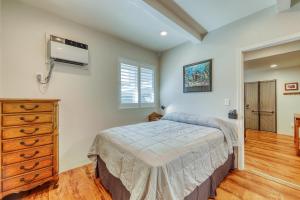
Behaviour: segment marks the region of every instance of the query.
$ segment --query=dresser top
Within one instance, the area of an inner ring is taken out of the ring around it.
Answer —
[[[297,114],[294,114],[295,119],[296,118],[300,118],[300,114],[299,113],[295,113]]]
[[[8,102],[12,101],[17,102],[56,102],[61,100],[59,99],[37,99],[21,98],[0,98],[0,102]]]

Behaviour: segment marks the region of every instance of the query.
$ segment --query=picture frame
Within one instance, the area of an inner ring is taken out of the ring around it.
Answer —
[[[212,66],[213,60],[211,59],[207,59],[209,60],[206,60],[190,64],[183,66],[183,91],[184,93],[195,92],[211,92],[212,90]]]
[[[298,82],[292,82],[290,83],[285,83],[285,91],[295,91],[299,89],[299,87]]]

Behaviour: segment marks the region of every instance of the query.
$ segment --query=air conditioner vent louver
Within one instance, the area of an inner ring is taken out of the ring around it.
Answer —
[[[49,46],[49,55],[50,59],[52,59],[57,62],[67,63],[69,64],[83,66],[88,65],[89,58],[88,45],[86,44],[70,40],[52,35],[51,34],[48,48]]]

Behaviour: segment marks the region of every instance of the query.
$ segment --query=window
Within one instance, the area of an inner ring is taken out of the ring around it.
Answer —
[[[145,68],[141,67],[140,70],[140,79],[141,97],[141,103],[144,104],[150,103],[154,103],[154,73],[153,69]]]
[[[121,104],[137,104],[138,102],[138,67],[133,65],[130,65],[122,63],[121,64]]]
[[[154,92],[155,73],[154,68],[146,65],[122,60],[120,63],[120,108],[128,108],[149,107],[153,107],[155,102],[155,90]]]

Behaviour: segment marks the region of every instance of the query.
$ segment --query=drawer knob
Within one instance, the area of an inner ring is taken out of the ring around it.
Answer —
[[[27,107],[24,105],[20,105],[20,109],[21,108],[25,110],[29,110],[27,111],[33,110],[39,107],[39,105],[35,105],[32,107]]]
[[[25,122],[33,122],[39,119],[39,116],[35,116],[35,118],[34,118],[30,120],[31,119],[27,119],[24,117],[20,117],[20,121],[21,120]]]
[[[31,170],[35,168],[39,165],[39,162],[36,162],[32,167],[26,168],[26,167],[22,165],[21,167],[20,165],[20,169],[23,170],[27,171]]]
[[[20,157],[27,159],[32,158],[38,154],[39,154],[39,151],[36,151],[31,155],[20,154]]]
[[[29,183],[35,180],[39,175],[40,174],[35,174],[32,178],[27,180],[28,179],[22,178],[20,178],[20,181],[25,183]]]
[[[21,145],[26,146],[32,146],[36,144],[38,141],[39,143],[39,139],[37,139],[31,143],[26,143],[23,141],[20,142]]]
[[[30,132],[31,131],[27,131],[23,129],[20,130],[21,133],[28,134],[32,134],[36,133],[39,129],[40,128],[35,128],[34,130]]]

